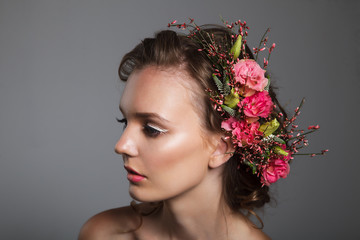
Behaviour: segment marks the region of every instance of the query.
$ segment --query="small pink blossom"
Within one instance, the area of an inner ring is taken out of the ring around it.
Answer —
[[[321,154],[323,155],[330,150],[326,149],[325,150],[321,150]]]
[[[308,130],[316,129],[315,130],[320,128],[320,126],[318,125],[314,125],[316,126],[310,126],[309,125]]]
[[[255,60],[249,59],[242,59],[236,63],[233,68],[234,68],[235,76],[235,81],[252,89],[258,91],[263,91],[265,87],[266,87],[268,83],[268,79],[266,78],[265,77],[265,70],[264,70],[259,66]]]
[[[269,53],[271,53],[275,47],[276,45],[277,44],[273,43],[269,50]]]
[[[268,61],[265,57],[263,61],[264,65],[264,69],[265,68],[267,67],[269,62]]]
[[[261,117],[265,118],[268,117],[271,112],[273,108],[273,103],[270,96],[267,91],[261,91],[263,92],[258,92],[253,95],[249,97],[244,98],[241,102],[238,103],[238,106],[243,109],[244,113],[247,117]]]

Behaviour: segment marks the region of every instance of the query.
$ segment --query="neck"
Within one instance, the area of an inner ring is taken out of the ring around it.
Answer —
[[[222,169],[210,169],[211,173],[198,185],[192,189],[174,198],[164,201],[163,209],[161,213],[162,223],[169,230],[169,234],[172,239],[205,239],[209,240],[214,239],[226,239],[227,233],[227,224],[226,222],[227,216],[230,216],[230,211],[224,201],[222,191],[222,184],[221,173]]]

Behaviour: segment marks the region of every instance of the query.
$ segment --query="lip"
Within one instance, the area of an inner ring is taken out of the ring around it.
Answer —
[[[124,166],[124,167],[128,173],[127,175],[127,179],[132,182],[139,182],[143,180],[144,178],[145,180],[145,176],[142,175],[132,168],[128,166]]]

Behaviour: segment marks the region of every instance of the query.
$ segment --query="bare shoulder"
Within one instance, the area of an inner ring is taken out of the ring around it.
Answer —
[[[98,240],[109,239],[130,240],[134,240],[135,238],[134,232],[138,227],[142,223],[139,216],[130,205],[126,207],[111,209],[97,214],[89,219],[82,227],[80,231],[78,239],[81,240]]]
[[[271,238],[269,236],[259,229],[254,228],[251,232],[249,236],[252,236],[248,239],[251,240],[271,240]]]
[[[249,220],[249,221],[246,222],[247,227],[245,229],[244,233],[246,237],[243,239],[250,240],[270,240],[272,239],[259,228]]]
[[[236,229],[233,228],[232,231],[234,231],[235,235],[234,235],[233,239],[250,240],[270,240],[272,239],[259,228],[249,219],[243,215],[237,215],[239,221],[238,221],[236,225],[232,225],[236,227]]]

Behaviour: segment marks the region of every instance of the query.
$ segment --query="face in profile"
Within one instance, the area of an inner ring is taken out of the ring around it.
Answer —
[[[124,117],[125,127],[122,135],[115,147],[115,151],[123,156],[124,165],[128,172],[129,186],[130,195],[136,200],[148,202],[165,200],[182,194],[192,189],[200,187],[208,172],[208,162],[212,151],[204,141],[204,134],[200,124],[199,114],[195,112],[188,89],[184,83],[189,80],[186,74],[174,69],[164,70],[154,67],[147,67],[142,70],[133,72],[127,82],[120,103],[120,108]]]

